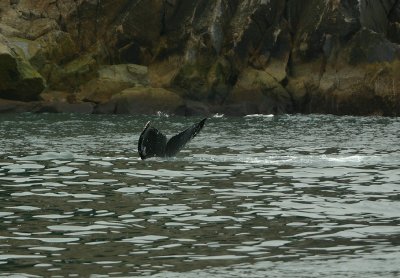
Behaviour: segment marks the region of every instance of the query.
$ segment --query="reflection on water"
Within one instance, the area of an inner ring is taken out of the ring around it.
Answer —
[[[87,276],[91,274],[110,276],[213,277],[283,277],[358,277],[395,276],[400,274],[400,197],[400,123],[399,119],[372,117],[294,116],[229,118],[219,117],[210,119],[200,135],[176,158],[139,161],[136,151],[137,138],[147,118],[128,116],[27,115],[0,115],[0,216],[0,274],[7,276],[13,274],[47,276]],[[154,124],[172,135],[197,119],[153,116]]]

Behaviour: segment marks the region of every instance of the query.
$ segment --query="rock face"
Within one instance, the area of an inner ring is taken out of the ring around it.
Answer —
[[[152,0],[142,1],[120,0],[6,0],[0,2],[0,98],[25,102],[40,99],[44,102],[55,102],[51,105],[41,104],[41,110],[70,111],[101,113],[154,113],[158,111],[188,115],[214,113],[218,112],[233,115],[260,113],[324,113],[366,115],[374,114],[391,116],[400,115],[400,0],[249,0],[198,0],[194,1],[174,0]],[[4,101],[9,108],[18,104]],[[24,111],[33,105],[20,105]]]
[[[13,48],[7,40],[0,34],[0,97],[2,98],[18,100],[35,100],[44,88],[44,80],[40,74],[26,61],[22,55],[18,55],[17,50]]]

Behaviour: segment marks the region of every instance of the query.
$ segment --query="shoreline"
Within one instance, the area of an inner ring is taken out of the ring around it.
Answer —
[[[196,117],[201,116],[208,117],[216,115],[222,115],[228,117],[241,117],[251,115],[255,115],[274,116],[287,114],[292,115],[308,115],[313,114],[343,116],[365,116],[398,117],[398,115],[394,115],[375,112],[365,114],[349,113],[345,113],[340,111],[323,113],[317,111],[308,113],[296,111],[288,111],[276,113],[270,112],[260,112],[257,107],[248,103],[229,105],[214,105],[191,101],[184,103],[175,110],[154,110],[150,109],[148,114],[142,111],[136,112],[135,111],[118,108],[116,103],[97,104],[92,102],[77,102],[73,103],[63,102],[58,102],[38,101],[26,102],[0,99],[0,114],[37,113],[35,114],[46,113],[61,113],[84,114],[117,115],[158,115],[162,114],[169,115],[189,117]]]

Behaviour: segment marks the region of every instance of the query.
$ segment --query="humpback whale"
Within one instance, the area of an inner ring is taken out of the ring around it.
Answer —
[[[168,138],[157,129],[150,126],[150,122],[147,122],[139,138],[138,145],[138,151],[139,155],[142,160],[152,157],[170,157],[174,156],[192,139],[200,132],[204,125],[207,118],[204,119],[188,128],[176,135],[175,135],[168,140],[166,139]]]

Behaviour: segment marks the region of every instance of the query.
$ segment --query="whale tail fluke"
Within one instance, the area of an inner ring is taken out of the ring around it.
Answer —
[[[144,129],[141,134],[139,139],[138,146],[138,151],[141,159],[145,159],[150,157],[159,156],[164,156],[167,139],[165,135],[164,135],[155,128],[150,127],[150,122],[147,122]]]
[[[201,121],[197,123],[185,130],[169,139],[166,146],[166,151],[165,155],[169,157],[174,156],[182,149],[183,149],[185,145],[199,133],[203,127],[207,118],[206,118]]]
[[[156,128],[150,127],[150,122],[146,123],[145,127],[140,136],[138,144],[138,151],[141,159],[144,159],[157,156],[160,157],[169,157],[174,156],[192,139],[200,132],[204,125],[207,118],[206,118],[197,123],[183,131],[167,140],[166,136],[164,135],[158,130]]]

